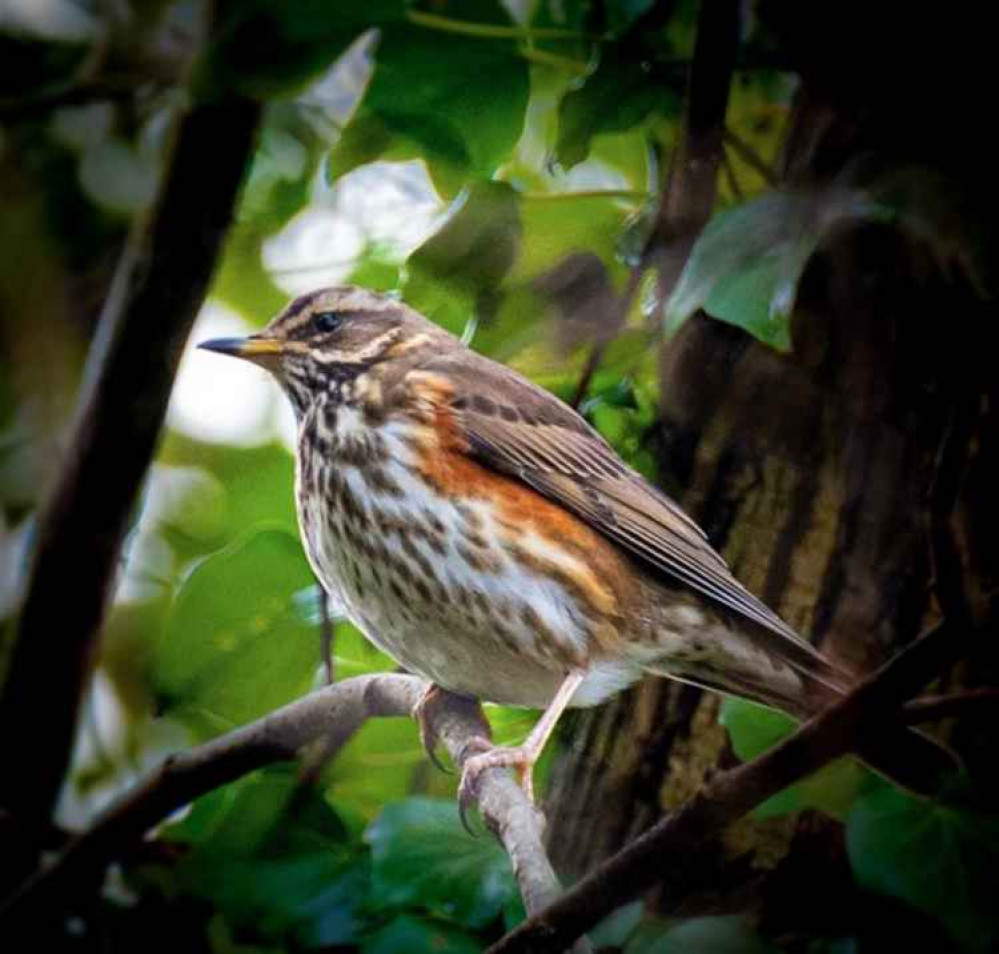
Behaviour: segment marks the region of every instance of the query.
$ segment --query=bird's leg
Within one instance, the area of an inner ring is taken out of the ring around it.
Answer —
[[[434,706],[440,703],[448,694],[446,690],[436,684],[430,684],[412,710],[412,715],[417,724],[421,742],[431,762],[440,770],[446,772],[450,771],[438,758],[435,751],[439,738],[431,723],[430,714]]]
[[[458,795],[459,805],[463,815],[471,802],[475,800],[478,780],[484,770],[497,767],[515,767],[518,771],[521,787],[533,803],[533,768],[545,747],[559,719],[586,675],[583,670],[572,670],[567,674],[550,703],[522,745],[515,747],[494,747],[484,740],[480,743],[474,739],[469,746],[484,749],[464,759]]]

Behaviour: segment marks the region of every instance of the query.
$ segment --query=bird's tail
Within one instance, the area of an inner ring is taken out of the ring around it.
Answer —
[[[889,723],[875,730],[867,730],[853,745],[852,754],[873,771],[890,782],[914,794],[926,797],[936,796],[962,769],[962,764],[954,752],[942,743],[919,730],[897,723]],[[834,685],[826,678],[803,673],[805,690],[794,693],[780,693],[772,685],[759,680],[739,679],[737,674],[728,672],[721,676],[706,677],[700,673],[697,679],[680,679],[708,689],[744,697],[782,711],[801,721],[817,714],[841,697],[846,690],[844,685]],[[662,673],[676,679],[677,675]]]

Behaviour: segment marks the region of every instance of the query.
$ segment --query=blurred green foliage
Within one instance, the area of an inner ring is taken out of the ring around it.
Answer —
[[[430,229],[407,247],[368,231],[338,266],[337,278],[403,292],[408,301],[491,357],[509,362],[567,400],[573,398],[594,343],[606,346],[583,395],[582,412],[639,471],[656,476],[649,438],[657,416],[656,344],[699,308],[783,351],[791,347],[789,320],[801,274],[832,230],[858,220],[903,225],[952,261],[961,253],[935,242],[939,209],[912,199],[936,193],[896,181],[804,196],[769,190],[763,161],[729,150],[717,215],[701,236],[663,315],[638,297],[629,313],[574,323],[552,280],[573,256],[589,255],[585,296],[615,302],[642,247],[678,128],[694,5],[632,0],[540,0],[536,3],[382,0],[230,0],[213,43],[198,51],[187,91],[141,62],[153,47],[125,44],[112,27],[101,39],[70,0],[60,0],[45,31],[34,22],[4,24],[0,50],[5,59],[0,170],[10,199],[0,231],[0,620],[15,612],[34,515],[52,458],[51,438],[65,426],[84,351],[127,227],[154,197],[178,96],[252,95],[267,101],[265,126],[212,294],[253,328],[264,323],[319,263],[290,276],[267,264],[267,251],[308,213],[335,216],[374,181],[394,176],[438,210]],[[196,899],[204,948],[218,951],[340,949],[376,954],[478,951],[523,916],[506,857],[490,838],[470,839],[458,824],[453,779],[429,767],[408,719],[367,724],[312,788],[302,790],[293,767],[272,767],[204,796],[158,835],[179,853],[124,867],[124,880],[138,896]],[[80,753],[64,807],[69,823],[84,824],[107,797],[174,746],[209,739],[305,693],[320,680],[312,577],[296,538],[292,456],[268,422],[249,444],[205,439],[174,425],[161,443],[156,472],[201,474],[168,508],[153,478],[128,545],[121,592],[107,623],[102,660],[112,717],[82,725]],[[758,810],[764,816],[816,808],[846,820],[851,859],[860,883],[937,916],[968,950],[985,950],[996,931],[981,890],[996,855],[993,827],[972,816],[915,803],[872,781],[861,767],[845,760],[780,794]],[[654,925],[631,905],[594,934],[630,952],[771,950],[745,923],[725,917]],[[793,85],[788,75],[750,63],[739,73],[726,122],[759,156],[775,156]],[[729,699],[722,714],[739,757],[752,758],[790,731],[786,718]],[[347,622],[338,622],[334,645],[338,679],[393,667]],[[136,22],[193,43],[191,3],[135,4]],[[495,709],[490,715],[499,741],[522,739],[533,716]],[[95,84],[91,102],[75,94],[104,69],[123,86]]]

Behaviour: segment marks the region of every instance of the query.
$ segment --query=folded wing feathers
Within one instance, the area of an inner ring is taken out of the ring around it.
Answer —
[[[624,465],[601,436],[548,394],[516,376],[502,382],[504,391],[519,390],[526,406],[542,411],[527,419],[517,413],[505,415],[500,407],[493,415],[465,409],[458,416],[469,443],[469,452],[494,468],[512,474],[547,497],[559,501],[620,546],[721,605],[782,638],[772,649],[783,652],[790,664],[816,675],[817,664],[831,672],[828,662],[812,646],[736,580],[719,554],[711,548],[702,529],[673,501]],[[469,392],[482,391],[494,369],[482,367],[483,375],[468,383]]]
[[[614,542],[725,607],[775,633],[804,650],[812,661],[820,656],[816,650],[733,577],[722,557],[711,548],[703,531],[678,505],[619,463],[604,440],[594,433],[593,437],[553,425],[511,423],[494,416],[469,413],[461,415],[474,454],[485,458],[492,466],[510,472],[546,496],[560,501]]]

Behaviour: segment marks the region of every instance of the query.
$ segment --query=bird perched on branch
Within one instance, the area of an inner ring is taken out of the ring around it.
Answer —
[[[698,526],[673,501],[624,464],[605,440],[570,408],[517,373],[475,353],[399,300],[355,287],[338,287],[307,294],[295,300],[258,335],[204,342],[200,347],[250,360],[273,373],[294,406],[299,428],[296,486],[299,521],[306,552],[319,579],[369,639],[408,670],[453,693],[486,701],[546,710],[523,746],[496,749],[483,740],[480,751],[465,762],[460,795],[467,802],[484,768],[515,765],[529,793],[532,767],[565,707],[596,705],[651,672],[740,696],[807,718],[844,692],[851,680],[738,582]],[[930,792],[952,760],[927,737],[894,725],[858,745],[860,757],[910,789]],[[417,707],[425,744],[433,745]]]

